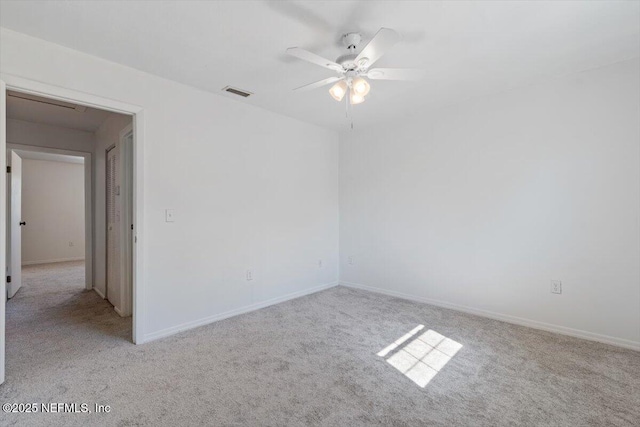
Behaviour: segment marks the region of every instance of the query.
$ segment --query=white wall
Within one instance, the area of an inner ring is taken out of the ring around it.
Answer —
[[[7,143],[27,145],[50,148],[93,153],[94,148],[94,134],[91,132],[48,125],[39,123],[35,123],[13,119],[7,119]]]
[[[106,271],[106,165],[106,153],[107,149],[114,145],[119,146],[120,132],[132,122],[132,117],[119,114],[114,114],[109,117],[105,121],[95,133],[95,152],[94,156],[95,162],[94,175],[95,179],[94,198],[95,237],[97,244],[95,250],[95,260],[94,267],[95,271],[94,286],[102,295],[105,295]],[[111,294],[119,290],[115,287],[109,290]],[[113,304],[120,309],[117,303]]]
[[[342,138],[340,156],[340,225],[341,281],[433,302],[437,302],[530,325],[640,348],[640,98],[639,59],[635,59],[466,103],[435,112],[419,111],[396,126],[380,126],[365,132],[346,133]],[[563,295],[550,294],[550,279],[562,280]],[[349,266],[348,257],[353,255],[355,263]]]
[[[145,238],[142,249],[145,259],[146,296],[144,320],[145,339],[154,338],[215,317],[273,299],[308,291],[337,281],[338,227],[338,136],[333,132],[213,94],[195,89],[14,32],[1,29],[0,72],[113,99],[143,107],[145,120],[145,177],[144,186]],[[166,224],[164,211],[168,208],[175,209],[176,222]],[[247,282],[244,275],[250,267],[254,272],[254,281]],[[325,268],[318,268],[318,259],[323,259]]]
[[[85,212],[84,199],[84,164],[28,159],[22,159],[22,218],[27,224],[22,230],[22,265],[84,259],[85,224],[84,219]]]

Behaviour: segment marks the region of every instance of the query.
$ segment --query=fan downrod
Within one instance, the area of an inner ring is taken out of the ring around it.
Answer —
[[[358,45],[361,41],[361,35],[358,33],[348,33],[344,35],[343,34],[342,41],[343,45],[350,51],[355,51]]]

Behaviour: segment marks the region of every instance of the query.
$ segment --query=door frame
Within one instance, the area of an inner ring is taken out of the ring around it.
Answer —
[[[85,249],[85,289],[89,290],[93,289],[94,276],[93,261],[93,212],[92,193],[93,179],[92,154],[88,152],[77,151],[34,146],[7,141],[7,153],[16,152],[22,159],[29,158],[31,153],[43,153],[46,155],[51,155],[52,159],[57,155],[66,156],[82,157],[84,160],[84,189]],[[11,240],[9,234],[6,240]]]
[[[139,106],[100,96],[44,83],[5,73],[0,73],[0,153],[6,153],[6,90],[13,90],[24,93],[41,96],[132,116],[133,130],[133,200],[134,245],[132,253],[133,318],[132,339],[136,345],[144,342],[145,275],[144,260],[145,251],[144,228],[144,149],[145,145],[144,124],[145,110]],[[0,280],[0,359],[0,383],[4,382],[5,374],[5,345],[6,285],[5,280]],[[0,247],[6,247],[6,197],[0,197]],[[0,188],[6,188],[6,173],[0,173]],[[2,155],[0,159],[0,172],[6,168],[6,156]],[[6,260],[0,256],[0,270],[6,271]]]

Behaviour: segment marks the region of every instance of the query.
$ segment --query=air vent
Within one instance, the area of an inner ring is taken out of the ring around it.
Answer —
[[[253,94],[250,92],[235,88],[230,86],[225,86],[222,90],[245,98]]]
[[[45,98],[33,95],[14,92],[8,90],[7,96],[24,100],[29,101],[70,109],[82,112],[86,112],[86,107],[62,101],[60,101],[48,98]]]

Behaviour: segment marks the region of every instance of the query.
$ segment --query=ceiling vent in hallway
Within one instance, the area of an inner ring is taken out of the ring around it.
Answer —
[[[86,106],[79,105],[57,100],[37,96],[28,94],[15,92],[11,91],[7,91],[7,96],[17,98],[24,100],[29,101],[70,109],[75,110],[79,112],[85,112],[87,108]]]
[[[253,94],[252,93],[247,91],[246,91],[236,88],[230,86],[226,86],[221,90],[246,98]]]

